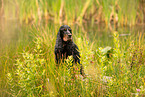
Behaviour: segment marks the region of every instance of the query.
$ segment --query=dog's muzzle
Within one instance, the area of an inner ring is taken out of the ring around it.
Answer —
[[[72,39],[72,34],[64,34],[63,41],[71,41]]]
[[[68,39],[71,39],[72,38],[72,34],[68,34]]]

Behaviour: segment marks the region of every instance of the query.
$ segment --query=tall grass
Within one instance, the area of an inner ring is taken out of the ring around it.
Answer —
[[[0,92],[2,97],[17,96],[67,96],[71,97],[78,96],[92,96],[96,97],[101,96],[145,96],[145,72],[144,74],[145,66],[145,43],[144,45],[145,39],[144,33],[135,33],[129,30],[129,36],[125,36],[121,37],[125,30],[117,30],[121,32],[111,30],[110,32],[102,26],[103,30],[95,30],[102,28],[98,26],[103,22],[106,24],[105,26],[113,26],[115,27],[119,25],[124,26],[130,25],[130,26],[134,25],[138,23],[143,23],[143,8],[140,0],[127,0],[123,1],[119,0],[76,0],[72,1],[64,0],[34,0],[30,1],[26,0],[2,0],[1,13],[1,20],[5,21],[14,19],[17,24],[21,23],[22,27],[18,26],[15,27],[10,21],[8,26],[5,31],[2,24],[6,22],[1,22],[2,26],[2,34],[0,42],[1,47],[0,50],[0,64],[3,64],[0,68],[1,73],[0,80],[0,85],[2,88]],[[56,66],[54,52],[54,47],[57,33],[60,25],[58,24],[69,24],[73,30],[73,36],[74,42],[78,45],[81,56],[81,64],[83,64],[85,73],[88,77],[84,78],[79,74],[79,66],[77,65],[72,66],[72,56],[65,60],[65,62],[60,64],[59,68]],[[23,27],[23,23],[28,24],[35,24],[33,25],[28,25]],[[6,36],[10,37],[10,40],[5,39]],[[99,25],[91,26],[98,22]],[[46,25],[41,25],[44,21]],[[18,34],[14,34],[14,32],[19,32]],[[79,26],[74,24],[74,23],[79,24]],[[53,25],[52,20],[54,23]]]
[[[7,89],[5,92],[12,96],[35,96],[33,97],[42,96],[67,96],[71,97],[78,96],[126,96],[144,96],[145,92],[144,79],[145,79],[144,75],[145,64],[144,57],[145,53],[144,46],[144,34],[140,34],[136,35],[136,39],[130,37],[126,37],[128,41],[126,42],[123,40],[124,45],[122,45],[121,39],[119,36],[118,32],[112,32],[113,38],[113,46],[107,47],[99,47],[95,43],[91,42],[87,37],[87,33],[84,33],[83,37],[78,32],[78,37],[74,36],[75,41],[79,48],[81,55],[81,63],[83,64],[84,68],[87,78],[84,79],[80,76],[78,67],[73,67],[71,62],[72,58],[67,59],[65,63],[60,64],[59,68],[57,68],[54,58],[54,50],[53,52],[58,27],[57,26],[52,30],[53,25],[48,27],[32,27],[31,32],[34,36],[34,44],[31,49],[26,49],[23,51],[19,52],[17,59],[15,59],[15,62],[11,63],[15,69],[10,72],[8,70],[6,83]],[[55,31],[56,33],[51,33]],[[80,31],[81,33],[81,28]]]
[[[143,23],[143,16],[144,16],[142,7],[139,7],[144,5],[140,4],[141,1],[139,0],[113,0],[75,0],[71,1],[65,0],[35,0],[31,1],[25,0],[16,0],[8,1],[10,0],[5,0],[4,3],[4,14],[3,12],[4,17],[9,17],[9,14],[11,14],[11,18],[15,18],[19,19],[19,22],[28,24],[29,23],[37,23],[39,24],[44,21],[47,23],[50,22],[47,20],[51,20],[55,22],[56,23],[64,24],[69,23],[73,24],[74,23],[78,23],[80,24],[88,22],[95,23],[100,23],[105,22],[106,26],[111,25],[115,23],[116,26],[120,25],[124,26],[125,25],[129,25],[131,26],[139,23]],[[8,10],[11,9],[11,11]]]

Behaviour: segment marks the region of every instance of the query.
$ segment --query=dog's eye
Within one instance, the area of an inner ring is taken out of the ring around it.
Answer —
[[[67,29],[70,31],[71,31],[71,29]]]
[[[64,27],[64,31],[67,31],[66,27],[65,29]]]

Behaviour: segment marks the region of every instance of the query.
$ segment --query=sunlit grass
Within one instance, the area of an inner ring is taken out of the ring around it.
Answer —
[[[25,0],[4,0],[4,5],[1,11],[3,16],[2,15],[1,19],[5,19],[0,23],[2,24],[0,44],[0,62],[1,66],[0,69],[1,73],[0,80],[0,87],[2,87],[0,94],[2,97],[17,96],[35,96],[33,97],[42,96],[61,96],[76,97],[80,96],[84,97],[88,96],[92,97],[105,96],[145,96],[145,71],[145,36],[143,32],[139,32],[122,28],[117,31],[111,30],[109,32],[107,27],[114,25],[117,21],[117,25],[122,26],[132,26],[138,23],[143,23],[143,17],[142,8],[139,0],[108,0],[104,1],[100,0],[53,0],[35,0],[31,1]],[[87,76],[86,78],[82,78],[82,77],[79,73],[79,67],[76,65],[72,66],[72,59],[70,56],[65,62],[60,64],[59,68],[56,67],[54,51],[55,42],[58,30],[60,26],[59,24],[68,24],[73,30],[73,39],[79,48],[80,53],[81,57],[81,63],[84,67],[84,70]],[[6,21],[10,21],[13,20],[17,23],[15,24]],[[101,22],[105,22],[105,25],[100,27]],[[94,25],[94,23],[98,23],[100,25]],[[33,24],[31,25],[24,25],[22,24]],[[110,22],[112,18],[114,22]],[[124,32],[127,34],[123,36]],[[53,23],[49,21],[51,19]]]
[[[135,39],[133,35],[130,37],[123,38],[119,36],[118,32],[112,32],[113,39],[112,46],[106,47],[99,47],[94,40],[94,42],[90,42],[90,38],[88,38],[87,33],[83,32],[82,34],[82,29],[77,29],[79,32],[76,33],[76,29],[72,26],[74,30],[73,36],[75,42],[78,46],[81,54],[81,62],[84,66],[84,70],[87,76],[88,77],[84,79],[79,75],[79,71],[77,71],[76,67],[71,67],[71,60],[66,60],[66,63],[62,63],[58,69],[56,66],[54,52],[54,47],[57,33],[59,26],[48,25],[48,27],[42,26],[43,27],[37,26],[32,26],[29,30],[32,36],[31,42],[35,45],[27,46],[27,45],[22,48],[20,44],[20,51],[13,49],[9,50],[14,52],[8,53],[7,49],[5,52],[9,54],[3,54],[1,62],[3,65],[3,69],[2,77],[5,84],[1,86],[6,89],[3,90],[4,93],[3,96],[9,95],[14,96],[20,96],[24,95],[35,96],[79,96],[122,96],[144,95],[144,68],[145,70],[144,61],[144,57],[145,53],[144,46],[144,34],[137,34]],[[15,56],[14,60],[12,58]],[[7,57],[6,60],[4,57]],[[8,57],[11,59],[7,59]]]
[[[74,23],[78,23],[80,24],[88,22],[95,23],[100,23],[104,22],[106,25],[107,26],[111,24],[112,26],[112,22],[116,23],[117,25],[115,26],[126,25],[124,26],[128,25],[130,26],[134,25],[138,23],[142,23],[143,21],[143,13],[140,11],[144,9],[142,9],[141,4],[139,0],[129,0],[125,1],[119,0],[75,0],[71,1],[63,0],[37,0],[30,1],[24,0],[15,0],[11,1],[8,0],[4,1],[4,17],[13,18],[18,19],[20,23],[25,23],[27,24],[36,23],[40,24],[42,21],[46,21],[44,22],[48,23],[48,20],[52,20],[55,23],[59,24],[68,23],[68,22],[72,24]],[[9,17],[9,14],[11,14],[11,17]],[[11,8],[11,12],[9,11]]]

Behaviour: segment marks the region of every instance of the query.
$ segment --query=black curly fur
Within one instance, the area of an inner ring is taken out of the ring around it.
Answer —
[[[81,64],[80,63],[80,58],[79,60],[80,56],[80,53],[79,53],[77,45],[71,40],[67,41],[64,41],[63,38],[64,31],[63,30],[64,28],[69,29],[72,29],[68,26],[66,25],[62,25],[64,26],[61,26],[57,35],[57,38],[55,46],[55,58],[57,63],[59,64],[61,60],[68,58],[68,56],[72,55],[74,59],[75,63],[77,63],[77,61],[80,65],[80,69],[81,67],[80,71],[81,75],[85,76],[84,75],[83,68]],[[72,34],[72,31],[70,30],[69,32]]]

